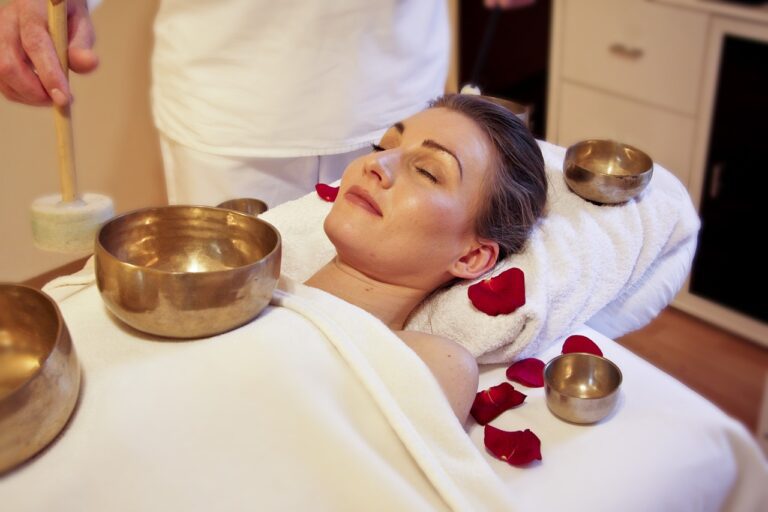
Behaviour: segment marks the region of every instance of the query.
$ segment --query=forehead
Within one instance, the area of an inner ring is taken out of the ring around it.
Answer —
[[[443,108],[430,108],[415,115],[403,121],[404,128],[403,139],[405,143],[411,142],[420,144],[424,139],[430,139],[452,150],[457,156],[465,169],[470,168],[485,172],[492,157],[491,147],[486,134],[473,120],[461,113]]]

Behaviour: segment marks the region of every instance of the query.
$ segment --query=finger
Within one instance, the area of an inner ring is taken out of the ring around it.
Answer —
[[[95,38],[95,34],[89,13],[86,6],[82,5],[74,6],[74,8],[69,20],[68,28],[69,32],[69,48],[68,52],[70,68],[74,71],[80,73],[86,73],[94,70],[98,65],[98,58],[93,50]]]
[[[536,0],[497,0],[499,6],[503,9],[512,9],[526,7],[534,4]]]
[[[1,82],[0,83],[0,93],[8,100],[14,102],[22,102],[20,97],[9,87]]]
[[[6,37],[0,43],[0,85],[3,85],[4,95],[9,98],[14,97],[14,101],[37,105],[50,103],[49,96],[43,88],[38,77],[33,71],[21,46],[19,38],[18,27],[17,23],[3,23],[1,28],[5,33]]]
[[[98,67],[99,61],[98,57],[93,50],[89,49],[74,48],[70,47],[68,51],[69,61],[69,66],[71,70],[77,73],[88,73],[94,70]]]
[[[69,104],[70,94],[69,85],[57,56],[53,43],[47,30],[41,25],[29,23],[26,27],[22,24],[21,31],[21,37],[22,47],[31,61],[44,88],[56,105],[63,106]]]
[[[51,100],[42,88],[43,87],[39,86],[40,94],[32,97],[28,94],[21,94],[8,84],[0,83],[0,92],[4,97],[10,101],[23,104],[35,106],[47,106],[51,104]]]

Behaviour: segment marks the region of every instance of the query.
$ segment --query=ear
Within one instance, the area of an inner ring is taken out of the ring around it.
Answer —
[[[496,263],[498,259],[499,251],[498,243],[490,240],[482,239],[477,239],[465,254],[456,260],[448,270],[455,277],[463,279],[474,279],[482,275],[491,269]]]

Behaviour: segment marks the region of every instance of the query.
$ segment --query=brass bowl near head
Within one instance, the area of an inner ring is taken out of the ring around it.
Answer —
[[[142,332],[172,338],[197,338],[215,335],[240,326],[255,318],[268,303],[280,273],[281,251],[281,237],[276,228],[259,218],[231,210],[200,206],[164,206],[133,211],[110,220],[101,228],[96,238],[95,259],[97,285],[107,308],[125,323]]]
[[[567,149],[563,166],[565,180],[571,190],[582,198],[601,204],[617,204],[626,202],[639,194],[646,188],[652,177],[653,171],[653,161],[646,153],[632,146],[611,140],[592,139],[576,143]]]
[[[37,453],[54,439],[66,424],[75,407],[80,387],[80,368],[68,329],[54,301],[44,293],[28,286],[0,283],[0,473],[10,469]]]
[[[234,199],[228,200],[217,205],[218,208],[223,208],[241,212],[250,215],[257,216],[267,211],[268,207],[265,202],[254,198],[238,198]]]
[[[573,423],[585,424],[594,423],[606,417],[614,408],[618,399],[622,376],[621,372],[615,364],[606,358],[586,353],[567,353],[554,358],[544,367],[544,376],[546,401],[550,411],[560,418]]]
[[[493,96],[483,95],[479,95],[479,97],[501,106],[512,112],[514,114],[525,124],[525,126],[530,128],[529,121],[530,123],[530,107],[510,100]]]

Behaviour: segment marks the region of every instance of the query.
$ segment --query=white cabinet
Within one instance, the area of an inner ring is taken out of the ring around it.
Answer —
[[[697,208],[703,207],[702,193],[710,193],[710,153],[723,45],[728,35],[737,34],[744,38],[768,42],[768,7],[738,7],[726,2],[682,0],[553,0],[553,14],[548,99],[547,140],[565,146],[589,138],[608,138],[631,144],[645,151],[656,161],[677,175],[687,187]],[[752,315],[725,305],[725,301],[692,293],[697,288],[687,284],[673,304],[690,313],[768,346],[768,323]],[[744,287],[759,287],[768,274],[766,265],[758,265],[759,279],[745,280]],[[759,219],[743,219],[758,225],[763,224]],[[765,173],[765,165],[754,172]]]
[[[561,90],[561,112],[558,142],[565,147],[579,141],[592,138],[607,138],[629,143],[649,153],[653,159],[674,173],[683,183],[687,183],[691,161],[691,151],[695,129],[695,123],[693,117],[680,114],[633,101],[588,87],[564,81]]]
[[[547,139],[566,146],[584,138],[612,138],[635,146],[645,151],[657,162],[672,171],[687,185],[689,180],[701,76],[704,64],[709,19],[707,14],[660,5],[643,0],[554,0]]]
[[[697,91],[703,63],[707,28],[707,15],[659,5],[640,0],[573,0],[560,3],[564,13],[560,43],[563,54],[562,78],[584,84],[644,103],[661,106],[673,111],[694,114],[697,106],[697,95],[691,91]]]

